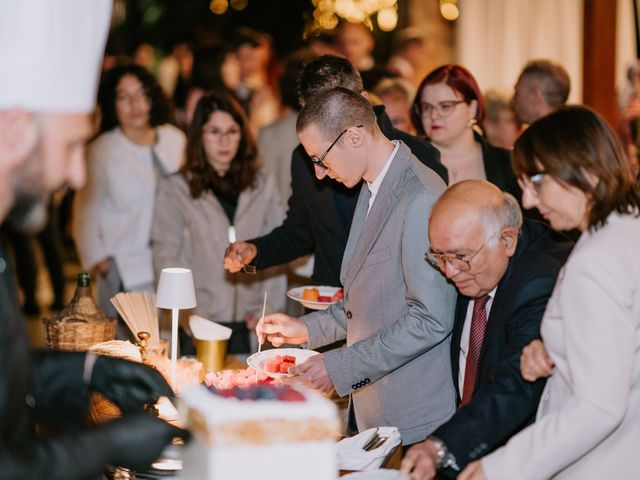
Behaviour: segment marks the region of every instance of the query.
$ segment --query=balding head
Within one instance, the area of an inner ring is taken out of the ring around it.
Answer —
[[[429,233],[432,255],[443,274],[452,281],[463,295],[476,298],[490,292],[498,283],[506,270],[509,258],[513,255],[522,223],[522,216],[520,208],[514,197],[488,182],[479,180],[468,180],[454,184],[448,189],[433,206],[429,223]]]

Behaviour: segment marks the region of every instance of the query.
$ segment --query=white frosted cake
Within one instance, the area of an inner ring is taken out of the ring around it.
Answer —
[[[332,402],[309,390],[282,385],[255,385],[244,388],[235,388],[219,390],[198,385],[181,392],[180,412],[194,436],[184,450],[182,480],[301,480],[325,480],[337,478],[335,444],[339,429],[336,407]]]

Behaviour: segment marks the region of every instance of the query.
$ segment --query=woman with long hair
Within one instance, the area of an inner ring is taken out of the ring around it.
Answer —
[[[584,106],[562,108],[536,122],[526,130],[516,142],[513,163],[523,190],[523,206],[537,208],[554,230],[565,231],[578,228],[582,233],[559,277],[543,318],[541,328],[542,341],[536,340],[523,349],[520,368],[523,379],[533,382],[548,378],[538,409],[536,422],[516,435],[502,448],[468,466],[458,478],[462,480],[499,479],[637,479],[640,464],[637,448],[640,442],[640,257],[636,251],[640,241],[640,197],[627,160],[616,136],[601,116]]]
[[[96,272],[100,308],[113,315],[117,314],[110,302],[111,297],[120,291],[152,290],[154,280],[151,249],[149,242],[155,195],[159,179],[178,170],[182,163],[186,141],[184,134],[170,123],[172,119],[169,104],[159,85],[151,73],[142,67],[132,64],[115,66],[104,74],[98,95],[101,114],[100,133],[88,148],[88,173],[86,186],[78,192],[74,200],[73,235],[83,269]]]
[[[264,291],[268,292],[268,311],[284,308],[286,280],[280,269],[269,269],[254,275],[232,275],[224,272],[223,261],[226,246],[237,239],[253,238],[268,233],[283,221],[284,212],[274,179],[259,169],[256,146],[245,115],[237,101],[227,94],[206,94],[198,102],[188,133],[187,162],[180,172],[165,179],[160,186],[156,203],[151,237],[155,269],[158,274],[162,268],[179,265],[192,269],[195,283],[198,315],[230,327],[234,331],[229,346],[229,352],[249,352],[252,348],[249,330],[255,328],[255,322],[261,313]]]

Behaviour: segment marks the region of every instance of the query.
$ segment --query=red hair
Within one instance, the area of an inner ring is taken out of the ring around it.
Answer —
[[[452,64],[448,64],[439,67],[432,71],[424,78],[419,87],[412,106],[411,115],[412,122],[417,131],[418,135],[425,136],[420,113],[422,93],[427,86],[443,83],[461,95],[466,103],[470,104],[474,99],[477,103],[477,109],[475,117],[478,124],[482,124],[485,116],[485,104],[483,96],[475,79],[471,73],[465,68],[459,65]]]

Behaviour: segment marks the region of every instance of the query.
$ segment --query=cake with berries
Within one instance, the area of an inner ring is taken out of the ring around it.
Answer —
[[[331,401],[309,390],[280,384],[276,385],[259,383],[255,385],[222,389],[211,387],[197,386],[182,392],[180,410],[194,437],[184,449],[182,480],[222,479],[299,480],[320,480],[335,479],[338,473],[335,455],[335,444],[339,431],[336,407]]]

